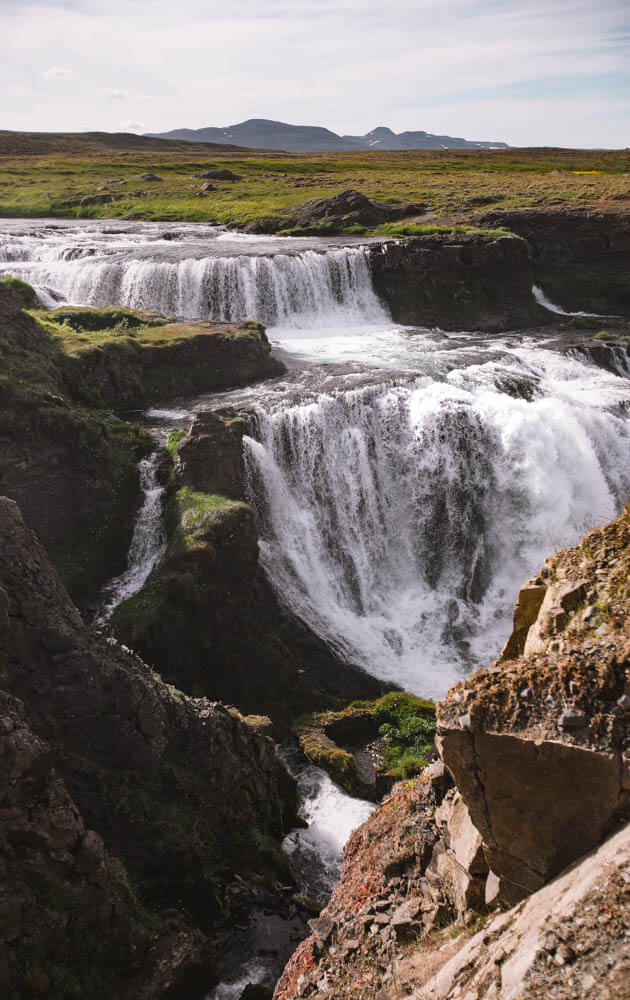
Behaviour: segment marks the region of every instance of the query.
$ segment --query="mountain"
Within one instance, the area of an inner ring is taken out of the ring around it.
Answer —
[[[39,155],[51,153],[61,153],[90,155],[107,151],[136,151],[159,152],[190,151],[190,142],[185,145],[157,137],[137,135],[132,133],[114,133],[98,132],[64,133],[24,132],[0,130],[0,155]],[[228,145],[223,139],[220,151],[240,152],[239,147]],[[204,141],[199,150],[208,151],[208,141]]]
[[[408,131],[398,134],[386,127],[380,126],[363,136],[339,135],[323,127],[294,125],[263,119],[252,119],[224,128],[208,127],[195,130],[189,129],[177,129],[162,133],[150,133],[153,138],[221,144],[236,144],[240,147],[291,152],[337,152],[372,149],[392,150],[411,149],[466,149],[507,148],[507,143],[490,141],[471,141],[461,138],[433,135],[424,131]]]

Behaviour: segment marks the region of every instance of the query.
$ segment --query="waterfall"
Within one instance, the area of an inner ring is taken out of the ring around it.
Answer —
[[[158,483],[157,470],[160,455],[156,452],[139,462],[140,482],[143,498],[135,523],[125,571],[107,584],[102,594],[101,607],[95,619],[95,625],[102,625],[109,619],[118,605],[135,594],[143,587],[152,571],[164,554],[166,547],[166,536],[162,519],[162,499],[165,488]]]
[[[367,250],[362,246],[329,249],[325,252],[309,249],[296,253],[217,255],[170,260],[115,254],[95,254],[85,247],[59,248],[53,259],[40,257],[2,269],[33,284],[46,304],[53,304],[58,297],[73,305],[97,306],[118,305],[181,317],[231,322],[254,318],[268,325],[289,325],[307,327],[386,320],[386,314],[372,288]],[[6,264],[18,250],[7,246],[3,249]]]
[[[282,601],[346,656],[379,677],[426,696],[440,696],[460,674],[495,657],[509,631],[518,586],[560,545],[575,544],[588,528],[613,518],[630,490],[630,425],[628,419],[627,381],[549,351],[516,348],[513,353],[515,396],[505,392],[505,371],[490,363],[454,370],[441,382],[424,378],[402,385],[382,385],[328,394],[306,404],[255,409],[254,433],[244,441],[248,490],[258,516],[262,563]]]

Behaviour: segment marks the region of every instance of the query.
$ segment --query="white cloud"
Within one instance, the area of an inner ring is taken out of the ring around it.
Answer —
[[[131,121],[122,123],[121,127],[124,132],[126,132],[142,134],[149,130],[146,124]]]
[[[54,65],[49,68],[42,74],[45,79],[52,80],[64,79],[73,75],[73,71],[65,67]]]
[[[126,90],[111,88],[105,88],[105,96],[111,100],[125,100],[142,101],[151,99],[149,95],[134,92],[130,90]]]
[[[628,143],[627,99],[630,40],[626,0],[512,0],[450,0],[443,4],[425,0],[323,0],[242,0],[231,6],[217,0],[123,0],[25,0],[11,5],[0,2],[0,36],[13,41],[0,61],[0,94],[4,128],[72,130],[90,120],[94,129],[117,129],[123,102],[144,101],[141,114],[152,132],[178,127],[225,126],[249,117],[265,117],[305,124],[322,124],[338,132],[363,133],[380,123],[398,131],[417,128],[475,139],[500,139],[516,144],[623,145]],[[45,72],[48,79],[63,79],[68,65],[81,80],[81,87],[49,87],[41,79],[41,66],[47,66],[53,55],[57,63]],[[9,98],[17,89],[29,96],[18,101]]]

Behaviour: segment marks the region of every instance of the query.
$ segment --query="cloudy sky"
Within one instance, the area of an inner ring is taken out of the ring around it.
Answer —
[[[419,129],[476,139],[499,139],[514,145],[630,146],[630,5],[627,0],[393,0],[154,0],[0,0],[0,128],[27,130],[160,131],[178,127],[226,126],[253,117],[327,126],[340,133],[362,134],[380,124],[398,131]]]

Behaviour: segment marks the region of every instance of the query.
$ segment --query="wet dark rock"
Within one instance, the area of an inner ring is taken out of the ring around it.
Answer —
[[[523,240],[506,237],[494,238],[472,235],[452,237],[429,235],[403,239],[374,246],[370,249],[370,264],[375,291],[389,308],[395,321],[406,324],[441,327],[446,330],[473,330],[496,332],[550,323],[550,314],[535,303],[531,288],[533,283],[527,245]]]

